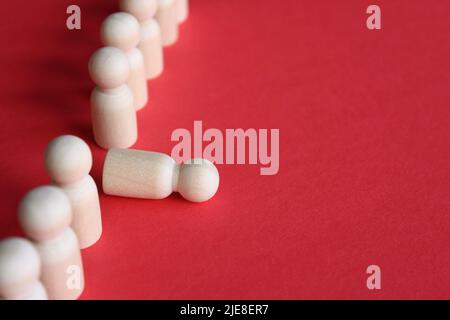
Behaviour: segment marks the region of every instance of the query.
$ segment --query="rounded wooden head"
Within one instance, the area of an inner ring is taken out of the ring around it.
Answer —
[[[97,50],[92,56],[89,62],[89,72],[92,79],[100,88],[107,89],[111,89],[116,88],[126,83],[130,75],[130,68],[128,59],[124,52],[120,49],[112,47],[104,47]]]
[[[154,16],[157,10],[158,4],[157,0],[120,0],[119,5],[121,10],[129,13],[136,17],[140,22],[142,22],[151,18]]]
[[[63,135],[52,140],[47,147],[45,155],[45,165],[48,172],[53,181],[59,184],[68,184],[76,182],[88,175],[92,167],[92,154],[88,145],[81,139],[72,135]]]
[[[27,236],[36,241],[42,241],[51,239],[57,236],[66,229],[70,225],[72,216],[71,209],[71,205],[69,200],[65,193],[60,188],[53,186],[43,186],[34,189],[27,193],[22,200],[19,206],[19,222]]]
[[[0,241],[0,295],[5,298],[12,298],[19,297],[27,293],[26,291],[38,280],[40,273],[41,263],[39,255],[33,244],[29,241],[25,239],[16,237],[11,237]]]
[[[193,202],[203,202],[208,200],[214,196],[218,189],[219,183],[219,174],[217,168],[209,161],[205,159],[194,159],[181,164],[178,180],[178,192],[186,199]]]
[[[109,15],[104,21],[101,28],[101,38],[104,45],[109,46],[116,47],[124,51],[128,51],[134,48],[138,45],[140,38],[140,25],[137,19],[132,15],[128,13],[124,12],[119,12]]]

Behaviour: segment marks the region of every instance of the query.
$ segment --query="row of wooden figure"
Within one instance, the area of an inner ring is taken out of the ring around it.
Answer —
[[[186,20],[188,15],[188,0],[120,0],[120,6],[121,12],[115,13],[107,17],[101,27],[101,39],[104,46],[95,52],[90,59],[89,66],[90,75],[96,86],[91,95],[91,107],[94,138],[99,146],[106,149],[115,148],[129,148],[136,142],[138,135],[136,111],[145,107],[148,102],[148,90],[147,81],[156,78],[162,73],[164,66],[163,47],[171,45],[178,40],[178,25]]]
[[[163,69],[163,58],[162,47],[174,43],[178,36],[178,24],[187,18],[188,10],[187,0],[120,0],[121,12],[110,15],[104,22],[101,29],[101,37],[105,46],[94,53],[89,63],[90,75],[97,85],[91,97],[94,138],[98,145],[108,150],[103,169],[103,192],[109,195],[149,199],[162,199],[177,191],[186,199],[193,202],[204,202],[213,197],[219,188],[219,173],[213,163],[203,159],[194,159],[178,165],[170,156],[161,153],[127,149],[137,140],[136,111],[148,104],[147,81],[160,75]],[[28,239],[15,237],[8,238],[0,242],[0,299],[77,299],[84,290],[84,278],[81,249],[90,247],[100,239],[102,232],[101,210],[97,186],[90,174],[93,160],[90,148],[82,139],[71,135],[65,135],[56,138],[50,142],[45,153],[45,167],[51,179],[51,184],[35,188],[26,194],[19,205],[18,216],[21,227]]]
[[[8,238],[0,242],[0,297],[4,299],[77,299],[84,289],[83,265],[80,250],[89,247],[98,241],[102,233],[102,223],[99,197],[97,187],[90,173],[92,166],[92,154],[87,144],[80,138],[70,135],[65,135],[56,138],[50,142],[45,153],[45,166],[52,181],[49,185],[37,187],[26,194],[20,203],[18,213],[19,221],[24,233],[30,240],[19,238]],[[160,153],[126,149],[110,149],[107,154],[103,170],[103,191],[110,195],[150,199],[162,199],[177,191],[186,199],[193,202],[203,202],[213,197],[219,187],[219,175],[215,166],[207,160],[195,159],[178,165],[170,156]]]

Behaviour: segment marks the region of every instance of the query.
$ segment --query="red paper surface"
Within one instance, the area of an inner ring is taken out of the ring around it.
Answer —
[[[450,108],[449,104],[450,4],[447,0],[377,1],[382,10],[382,31],[369,31],[366,27],[368,1],[232,0],[192,0],[190,20],[181,26],[179,42],[165,50],[166,67],[162,76],[149,84],[151,103],[138,114],[140,139],[134,148],[170,153],[175,143],[169,139],[176,127],[192,130],[194,120],[202,120],[204,128],[255,128],[280,128],[280,172],[273,176],[259,176],[259,165],[218,165],[222,182],[215,198],[205,204],[192,204],[175,195],[160,201],[128,199],[101,195],[104,235],[95,246],[83,251],[86,285],[82,299],[305,299],[450,298]],[[28,189],[50,182],[43,167],[43,153],[48,142],[59,134],[75,134],[88,141],[94,153],[93,176],[101,188],[101,173],[105,152],[94,144],[90,128],[89,95],[93,85],[86,70],[89,57],[100,45],[99,28],[104,17],[117,10],[117,1],[16,0],[1,6],[0,35],[3,44],[0,53],[0,147],[1,197],[0,236],[21,235],[16,216],[17,204]],[[66,9],[69,4],[79,4],[82,10],[82,31],[66,30]],[[382,289],[370,291],[366,286],[366,268],[373,263],[382,269]]]

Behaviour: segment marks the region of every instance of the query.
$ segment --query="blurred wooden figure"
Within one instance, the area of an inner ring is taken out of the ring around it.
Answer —
[[[47,294],[43,285],[39,280],[41,272],[41,262],[39,254],[33,244],[29,241],[25,239],[16,237],[11,237],[0,241],[0,295],[1,299],[14,300],[47,300]]]
[[[78,298],[84,290],[84,277],[81,254],[78,239],[74,231],[70,226],[72,215],[70,202],[64,191],[57,187],[53,186],[43,186],[34,189],[27,193],[22,200],[19,207],[19,221],[26,235],[33,240],[41,259],[42,265],[42,270],[41,281],[47,290],[48,298],[54,300],[73,300]]]
[[[164,47],[172,45],[178,40],[178,0],[158,0],[158,9],[156,15],[156,19],[160,25],[162,38],[162,43]]]
[[[177,2],[177,20],[179,24],[181,24],[185,22],[188,18],[189,14],[189,0],[176,0]]]
[[[103,23],[101,29],[101,38],[104,45],[109,46],[116,47],[122,50],[127,56],[130,66],[130,76],[128,80],[128,84],[134,96],[134,105],[136,110],[140,110],[146,106],[148,99],[148,92],[146,74],[143,55],[141,51],[137,46],[140,40],[140,25],[136,18],[132,15],[124,12],[118,12],[107,17]]]
[[[150,80],[158,77],[163,71],[164,67],[163,50],[162,45],[161,30],[159,24],[154,18],[158,5],[157,0],[120,0],[119,5],[121,10],[133,15],[140,22],[140,39],[138,47],[143,53],[147,79]]]

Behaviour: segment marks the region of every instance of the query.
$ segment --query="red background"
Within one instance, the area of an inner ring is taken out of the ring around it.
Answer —
[[[87,286],[82,298],[195,299],[253,299],[354,298],[358,299],[399,298],[450,298],[450,110],[449,106],[450,4],[447,0],[419,0],[375,1],[382,9],[382,31],[369,31],[365,24],[368,1],[230,0],[192,0],[190,20],[181,26],[179,42],[165,50],[166,67],[162,76],[149,84],[151,104],[138,114],[140,135],[135,148],[169,153],[174,145],[169,138],[174,128],[192,128],[194,120],[202,120],[204,128],[280,128],[280,172],[274,176],[259,176],[259,166],[218,165],[222,183],[215,199],[203,204],[192,204],[175,195],[161,201],[116,198],[101,194],[104,233],[97,245],[83,251]],[[16,217],[17,206],[25,191],[49,181],[43,166],[43,151],[50,140],[59,134],[75,134],[89,142],[94,154],[93,175],[100,187],[104,152],[93,143],[90,126],[89,95],[93,85],[87,74],[87,61],[94,50],[100,46],[98,31],[103,18],[117,10],[117,1],[15,0],[1,6],[0,95],[1,204],[0,237],[21,234]],[[66,8],[70,4],[80,4],[82,11],[82,31],[70,31],[65,28]],[[366,287],[366,267],[374,263],[382,268],[382,291],[369,291]]]

